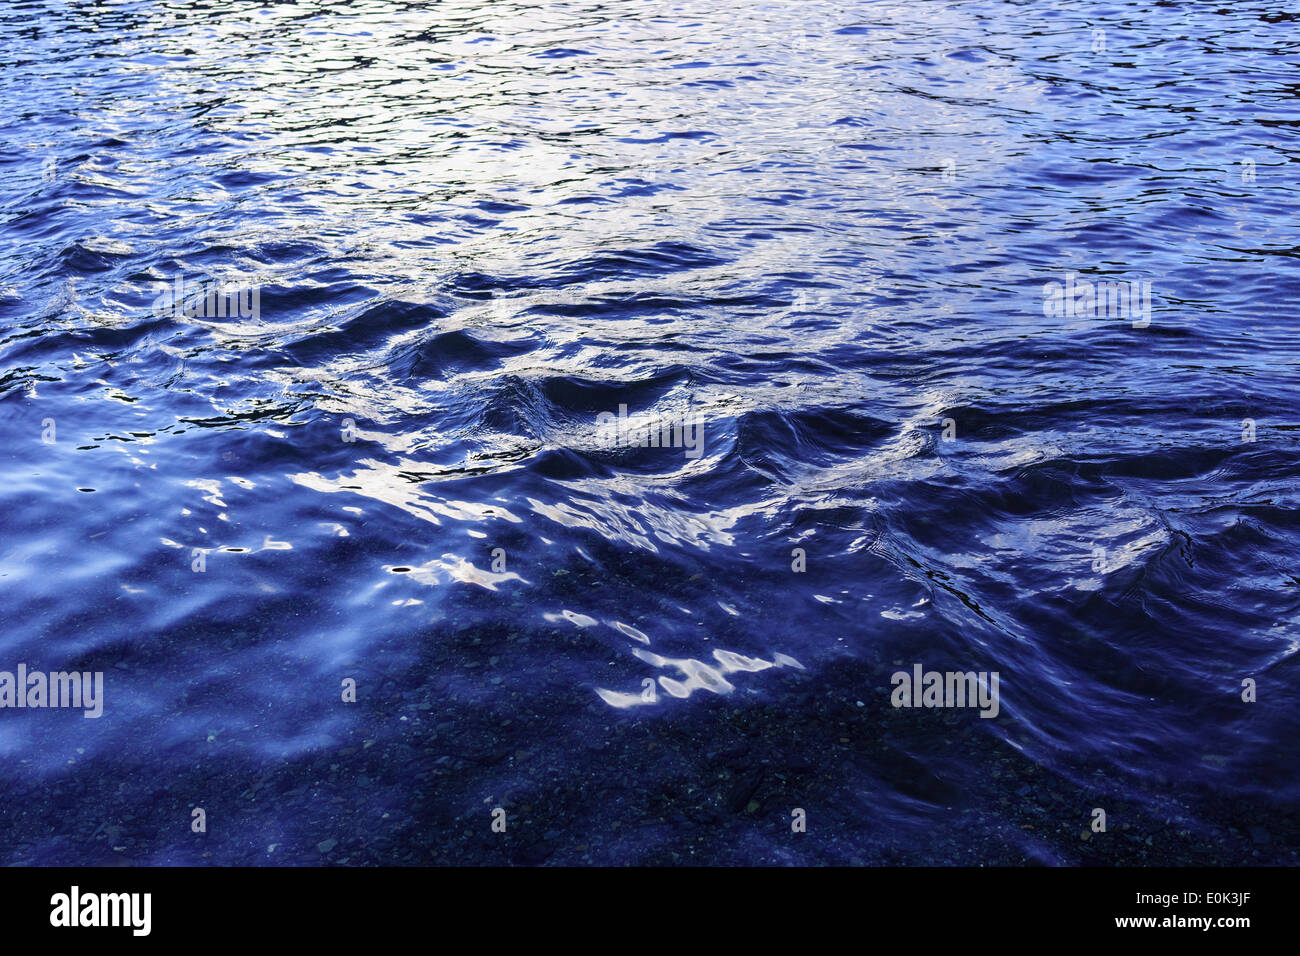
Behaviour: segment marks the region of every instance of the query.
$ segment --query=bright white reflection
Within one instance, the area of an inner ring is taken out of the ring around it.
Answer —
[[[673,698],[683,699],[702,689],[722,696],[735,690],[735,685],[727,679],[728,675],[763,671],[775,667],[793,667],[803,670],[803,665],[788,655],[778,654],[770,661],[721,649],[714,650],[712,655],[715,663],[709,663],[693,658],[669,658],[641,648],[632,648],[632,654],[654,667],[675,669],[680,676],[659,675],[656,687]],[[658,702],[658,693],[654,682],[647,678],[640,692],[630,693],[601,688],[596,688],[596,692],[608,705],[621,709],[652,704]]]

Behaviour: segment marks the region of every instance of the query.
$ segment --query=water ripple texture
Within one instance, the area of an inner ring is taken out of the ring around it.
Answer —
[[[1277,3],[760,0],[243,4],[14,2],[0,10],[0,430],[0,783],[5,863],[429,864],[434,863],[1293,863],[1300,848],[1300,571],[1298,19]],[[898,704],[896,675],[997,675],[997,710]],[[96,706],[56,706],[71,674],[102,675]]]

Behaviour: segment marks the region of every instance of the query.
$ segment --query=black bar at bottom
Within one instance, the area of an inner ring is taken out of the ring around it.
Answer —
[[[982,939],[1050,927],[1053,938],[1183,939],[1195,934],[1229,945],[1260,929],[1276,933],[1288,927],[1296,883],[1294,869],[955,869],[951,868],[757,869],[211,869],[11,868],[0,871],[0,913],[9,939],[16,932],[92,942],[242,942],[341,945],[351,940],[371,943],[390,934],[428,933],[431,925],[459,924],[484,943],[512,933],[582,937],[588,932],[607,942],[611,917],[634,937],[654,938],[698,929],[728,940],[784,922],[820,930],[842,922],[859,935],[924,918],[911,926],[930,944],[948,938],[970,941],[977,927]]]

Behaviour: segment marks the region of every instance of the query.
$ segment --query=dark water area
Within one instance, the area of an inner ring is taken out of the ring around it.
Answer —
[[[1300,20],[1281,3],[517,2],[203,4],[107,1],[0,5],[0,610],[0,671],[103,672],[102,715],[71,707],[0,708],[0,860],[9,864],[803,864],[1294,864],[1300,845],[1300,366],[1300,183]],[[996,715],[968,707],[895,707],[893,674],[921,669],[999,675]],[[628,420],[657,428],[658,448],[621,429]]]

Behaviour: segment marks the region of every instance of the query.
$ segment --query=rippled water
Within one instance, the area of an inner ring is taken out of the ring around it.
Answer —
[[[4,133],[0,161],[0,590],[5,614],[0,669],[103,671],[103,717],[53,709],[0,712],[3,860],[40,863],[817,862],[1295,862],[1300,520],[1296,327],[1300,30],[1279,3],[766,2],[451,3],[7,3],[0,16]],[[890,707],[891,673],[913,667],[1000,673],[1000,714]],[[1150,316],[1048,315],[1043,286],[1069,277],[1150,283]],[[177,281],[243,289],[244,313],[190,316],[168,304]],[[626,447],[605,429],[620,414],[677,427],[667,447]],[[1108,832],[1088,831],[1094,807],[1107,810]],[[808,833],[791,833],[792,809],[806,810]]]

